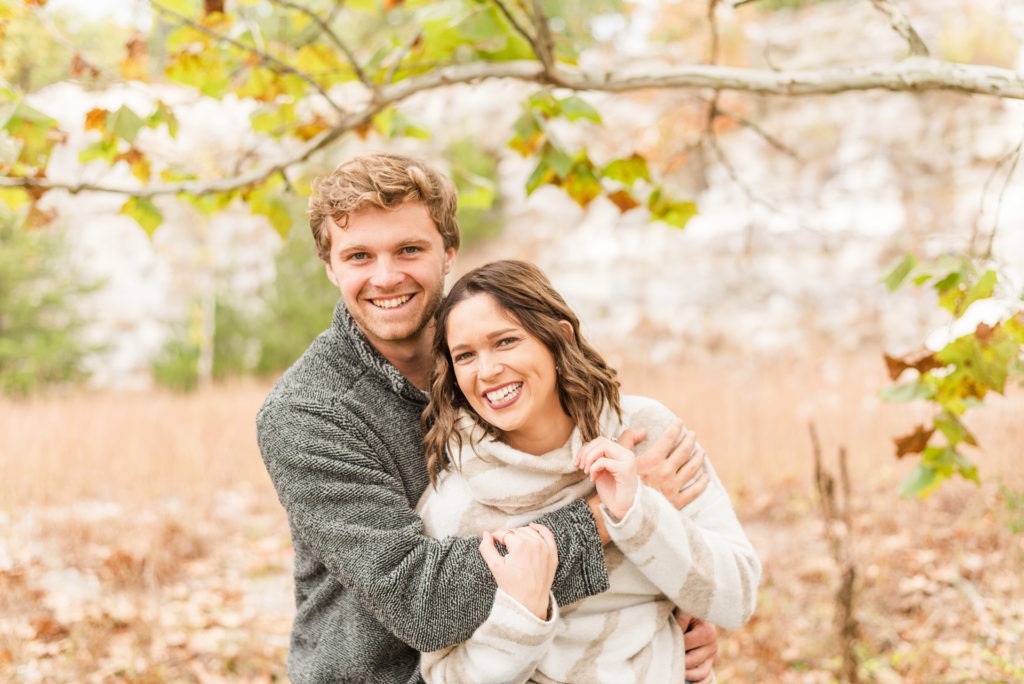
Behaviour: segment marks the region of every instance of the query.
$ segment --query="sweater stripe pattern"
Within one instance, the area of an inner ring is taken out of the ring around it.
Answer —
[[[675,607],[729,629],[747,622],[754,609],[761,565],[734,512],[726,491],[709,462],[704,463],[711,480],[704,494],[680,511],[653,488],[641,485],[631,508],[620,521],[601,508],[612,540],[605,550],[610,590],[558,608],[543,622],[499,589],[487,620],[463,644],[423,654],[420,668],[426,682],[523,683],[684,683],[685,657],[683,634],[672,614]],[[577,428],[564,446],[540,456],[520,452],[488,435],[465,413],[458,422],[463,446],[450,445],[454,466],[443,474],[436,489],[428,488],[418,506],[427,534],[440,538],[521,526],[569,500],[590,495],[595,490],[588,476],[572,466],[572,457],[583,444]],[[636,446],[638,453],[667,429],[675,415],[660,403],[643,397],[624,396],[622,423],[607,409],[602,418],[602,434],[614,440],[627,427],[647,429],[647,439]]]

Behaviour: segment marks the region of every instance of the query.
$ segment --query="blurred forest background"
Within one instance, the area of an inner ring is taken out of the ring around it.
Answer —
[[[766,567],[757,615],[745,628],[720,634],[719,682],[1024,682],[1024,390],[1024,187],[1018,165],[1024,142],[1024,5],[1014,0],[597,0],[590,2],[327,0],[0,1],[0,475],[0,680],[22,682],[282,681],[293,604],[289,529],[256,449],[253,416],[275,379],[328,324],[337,297],[315,256],[302,213],[311,179],[356,153],[388,149],[425,157],[448,171],[459,186],[463,240],[455,274],[496,257],[527,258],[542,266],[580,314],[589,338],[619,367],[625,391],[661,398],[699,432]]]

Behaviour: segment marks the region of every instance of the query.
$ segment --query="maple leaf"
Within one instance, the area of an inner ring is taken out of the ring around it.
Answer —
[[[913,432],[893,440],[897,450],[896,457],[901,458],[908,454],[919,453],[924,450],[930,438],[935,431],[934,427],[926,429],[923,425],[918,425]]]
[[[931,352],[923,352],[917,356],[909,355],[901,358],[883,354],[889,375],[891,380],[895,381],[906,369],[913,369],[922,375],[930,370],[947,366],[937,359],[935,354]]]

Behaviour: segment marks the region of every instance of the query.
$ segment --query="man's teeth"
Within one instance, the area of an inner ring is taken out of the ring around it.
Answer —
[[[405,303],[411,299],[413,295],[407,295],[403,296],[386,299],[375,299],[371,301],[376,307],[386,309],[395,308]]]
[[[488,400],[493,403],[498,403],[518,393],[522,388],[522,383],[516,383],[514,384],[505,386],[496,390],[486,393],[485,395]]]

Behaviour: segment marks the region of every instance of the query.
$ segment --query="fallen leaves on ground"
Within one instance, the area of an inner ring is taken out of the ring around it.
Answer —
[[[248,488],[220,492],[206,510],[189,510],[171,499],[137,511],[109,502],[86,502],[7,515],[0,528],[0,681],[20,682],[284,682],[289,627],[293,613],[290,546],[286,521],[276,501]],[[857,648],[863,682],[1024,682],[1024,535],[1010,533],[1006,510],[995,487],[952,482],[924,502],[899,500],[891,483],[854,491],[849,541],[858,573],[855,613],[862,629]],[[738,493],[733,499],[765,566],[756,616],[743,629],[721,633],[718,682],[834,682],[839,671],[839,647],[833,622],[839,573],[823,536],[823,523],[809,483],[789,482],[762,494]]]

